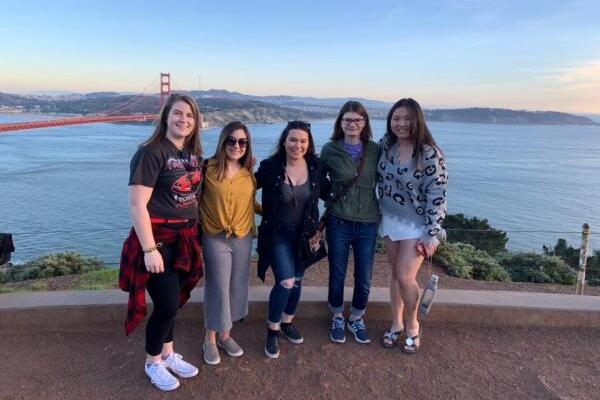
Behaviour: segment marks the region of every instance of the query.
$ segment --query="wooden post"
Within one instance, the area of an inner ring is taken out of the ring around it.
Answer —
[[[588,224],[584,222],[582,229],[582,238],[580,252],[579,267],[577,275],[576,295],[583,295],[584,293],[585,283],[586,267],[588,256],[589,237],[590,233],[590,228]]]

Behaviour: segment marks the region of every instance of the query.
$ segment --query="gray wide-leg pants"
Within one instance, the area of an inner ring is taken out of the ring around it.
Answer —
[[[250,231],[245,237],[238,238],[233,235],[226,239],[223,233],[215,235],[209,235],[203,234],[202,239],[203,253],[205,272],[204,305],[204,323],[205,329],[221,332],[228,331],[232,328],[232,322],[245,318],[248,313],[248,279],[251,254],[252,235]]]

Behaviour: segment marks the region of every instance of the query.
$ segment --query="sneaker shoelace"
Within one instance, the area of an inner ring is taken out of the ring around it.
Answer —
[[[333,318],[332,321],[332,329],[343,329],[344,327],[344,320],[341,318]]]
[[[155,372],[155,374],[159,381],[164,381],[165,377],[167,379],[172,379],[173,377],[168,371],[164,362],[160,362],[151,366],[151,368],[153,368]]]
[[[171,366],[175,367],[175,368],[179,367],[180,368],[182,367],[181,363],[182,357],[181,355],[177,353],[173,353],[169,358],[170,358],[170,362]]]
[[[355,330],[362,330],[366,329],[366,326],[362,318],[357,320],[351,321],[351,324]]]

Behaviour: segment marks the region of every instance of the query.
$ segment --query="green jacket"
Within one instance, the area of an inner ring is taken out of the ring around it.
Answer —
[[[369,141],[366,147],[366,157],[361,175],[353,185],[336,203],[331,205],[326,203],[329,212],[339,218],[360,222],[379,222],[379,210],[374,188],[375,188],[377,167],[379,152],[378,146],[373,142]],[[321,151],[320,158],[331,182],[331,192],[330,199],[343,189],[346,184],[356,175],[358,165],[343,148],[341,141],[330,141],[324,145]]]

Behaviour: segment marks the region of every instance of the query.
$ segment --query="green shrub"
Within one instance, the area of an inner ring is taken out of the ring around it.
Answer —
[[[556,244],[552,249],[548,246],[543,246],[543,250],[545,254],[559,256],[572,268],[576,271],[579,267],[580,249],[573,247],[567,243],[566,239],[561,238],[557,240]],[[594,250],[591,256],[588,256],[586,272],[586,281],[591,286],[600,286],[600,250]]]
[[[508,240],[506,232],[492,228],[486,219],[481,219],[474,217],[469,218],[464,216],[464,214],[449,214],[444,223],[444,227],[447,231],[447,238],[449,242],[459,242],[473,245],[477,249],[483,250],[492,255],[506,251],[505,247]]]
[[[559,238],[556,244],[552,249],[548,246],[543,245],[543,250],[544,254],[552,256],[558,256],[562,258],[571,268],[578,268],[580,255],[580,250],[569,245],[565,238]]]
[[[4,283],[9,282],[16,282],[31,279],[44,278],[83,273],[100,269],[105,267],[104,262],[95,258],[86,257],[74,252],[65,252],[46,255],[28,262],[24,264],[11,266],[5,269],[0,275],[0,282]]]
[[[375,251],[375,253],[381,254],[385,254],[386,252],[385,244],[384,239],[377,235]]]
[[[434,261],[438,264],[446,268],[449,275],[462,278],[492,281],[510,281],[510,276],[496,261],[496,260],[484,251],[476,249],[473,245],[462,243],[442,243],[434,255]]]
[[[587,265],[586,277],[587,283],[591,286],[600,286],[600,250],[594,250],[592,256],[588,258]]]
[[[542,254],[518,252],[504,254],[497,257],[498,261],[509,273],[513,281],[524,282],[547,283],[555,283],[571,285],[575,284],[576,280],[576,274],[574,270],[567,265],[563,259],[557,256],[553,256]]]

